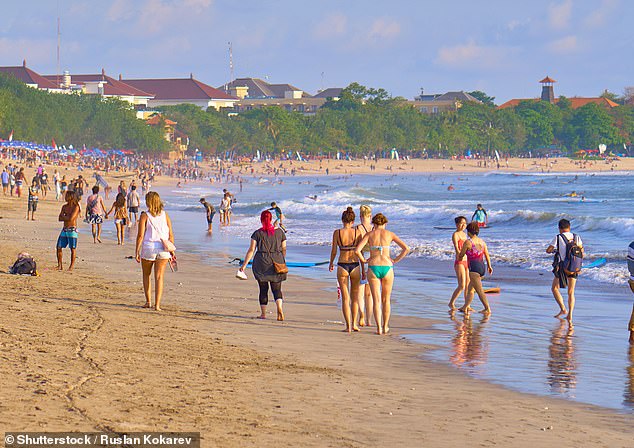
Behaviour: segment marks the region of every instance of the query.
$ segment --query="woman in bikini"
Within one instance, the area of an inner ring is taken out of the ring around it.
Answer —
[[[390,299],[394,280],[394,274],[393,265],[402,260],[410,251],[409,247],[394,233],[386,229],[387,218],[379,212],[372,219],[374,229],[365,235],[356,247],[356,253],[362,263],[368,263],[369,271],[367,277],[374,303],[374,315],[377,326],[377,334],[387,334],[389,330],[389,322],[391,311]],[[397,258],[390,258],[390,246],[393,241],[402,249]],[[362,252],[366,244],[369,244],[370,256],[367,261]]]
[[[455,253],[454,268],[457,277],[458,285],[454,291],[448,305],[451,313],[456,310],[455,303],[458,296],[463,292],[466,302],[466,291],[469,275],[468,261],[467,261],[466,256],[459,258],[460,252],[467,238],[465,231],[467,224],[466,216],[459,216],[455,218],[456,231],[452,234],[452,241]]]
[[[359,309],[359,326],[367,326],[371,325],[371,318],[373,314],[373,301],[371,297],[370,289],[367,283],[367,277],[365,273],[365,264],[361,264],[361,268],[362,280],[360,284],[358,299]],[[359,231],[361,238],[372,230],[372,208],[368,205],[361,205],[359,214],[361,223],[355,228]],[[368,253],[369,251],[369,245],[363,248],[363,252]]]
[[[477,292],[484,309],[480,311],[488,316],[492,313],[485,293],[482,286],[481,278],[485,276],[487,270],[490,276],[493,271],[487,245],[482,239],[478,237],[480,227],[477,222],[471,222],[467,227],[467,231],[469,238],[463,245],[458,255],[458,259],[462,259],[466,255],[469,266],[469,283],[467,287],[467,293],[464,306],[458,309],[468,315],[470,312],[470,305],[474,297],[474,291]]]
[[[348,207],[343,213],[341,218],[343,227],[334,231],[333,235],[329,269],[332,273],[334,269],[334,260],[339,249],[339,258],[337,264],[337,279],[341,291],[342,303],[342,310],[346,326],[345,332],[359,331],[357,324],[359,306],[358,302],[361,273],[359,263],[359,259],[355,252],[356,247],[361,237],[356,227],[353,227],[355,218],[355,214],[352,207]]]

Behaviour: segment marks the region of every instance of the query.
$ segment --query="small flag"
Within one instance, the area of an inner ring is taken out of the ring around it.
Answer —
[[[52,140],[52,145],[54,149],[55,150],[59,149],[58,148],[55,142],[54,137]]]
[[[8,140],[10,143],[13,139],[14,132],[13,129],[9,135]]]

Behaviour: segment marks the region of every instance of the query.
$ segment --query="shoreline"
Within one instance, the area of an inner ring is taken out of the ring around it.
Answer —
[[[42,277],[1,276],[3,288],[17,293],[0,299],[9,312],[0,316],[0,331],[7,361],[0,367],[9,384],[0,393],[0,412],[0,420],[11,430],[42,428],[52,430],[107,429],[119,431],[146,430],[202,430],[204,446],[279,446],[281,440],[289,446],[362,446],[372,443],[405,446],[453,446],[464,443],[509,444],[532,447],[573,444],[587,446],[627,446],[631,441],[632,417],[599,407],[519,393],[468,376],[449,367],[420,358],[427,345],[402,340],[399,335],[428,330],[434,321],[394,316],[392,337],[381,338],[368,332],[344,336],[332,322],[342,319],[323,283],[292,277],[285,285],[287,322],[253,320],[257,311],[256,286],[252,280],[242,283],[233,278],[234,268],[203,265],[195,256],[182,255],[181,272],[167,275],[163,314],[141,310],[140,268],[128,257],[134,245],[119,247],[110,240],[99,246],[88,242],[85,224],[81,229],[76,272],[52,272],[57,224],[54,219],[61,204],[48,200],[41,202],[36,222],[21,219],[23,203],[2,198],[1,238],[5,246],[0,263],[9,264],[21,248],[35,254]]]

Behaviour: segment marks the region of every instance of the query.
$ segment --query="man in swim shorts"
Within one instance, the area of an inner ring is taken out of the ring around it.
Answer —
[[[472,216],[471,220],[477,223],[479,227],[487,227],[488,225],[488,215],[486,211],[482,206],[482,204],[477,204],[477,208]]]
[[[80,213],[80,208],[77,196],[71,191],[66,191],[65,198],[66,203],[62,207],[57,221],[63,221],[63,227],[57,240],[56,249],[58,265],[57,270],[63,270],[62,257],[62,249],[68,247],[71,252],[71,262],[68,270],[72,272],[76,258],[76,251],[78,235],[77,232],[77,219]]]
[[[547,248],[546,253],[551,254],[555,254],[555,260],[553,264],[553,273],[555,276],[553,280],[551,290],[556,301],[560,308],[560,312],[555,317],[559,318],[567,315],[567,320],[572,328],[572,318],[575,302],[575,288],[578,275],[577,273],[569,275],[564,272],[563,267],[563,263],[566,258],[567,247],[566,243],[574,240],[577,245],[583,250],[583,244],[581,238],[571,232],[571,225],[569,220],[565,219],[561,219],[558,224],[559,234],[555,236]],[[568,299],[568,309],[567,311],[559,288],[567,287]]]
[[[628,282],[633,293],[634,291],[634,242],[633,240],[627,250],[627,268],[630,272],[630,278]],[[632,314],[630,317],[630,322],[628,327],[630,331],[630,344],[634,344],[634,306],[632,306]]]
[[[210,204],[207,202],[205,198],[201,198],[200,203],[204,206],[206,213],[206,217],[208,225],[208,233],[212,233],[213,230],[212,225],[213,218],[216,212],[215,208]]]
[[[140,198],[138,192],[136,191],[137,187],[134,183],[134,179],[130,186],[130,190],[127,196],[127,201],[130,219],[127,227],[131,227],[132,223],[132,215],[134,215],[134,223],[136,224],[138,220],[138,215],[140,203]]]

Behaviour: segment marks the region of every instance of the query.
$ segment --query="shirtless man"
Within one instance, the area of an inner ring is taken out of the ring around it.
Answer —
[[[63,270],[62,257],[62,249],[68,247],[71,249],[71,261],[68,270],[72,272],[76,258],[76,251],[78,234],[76,229],[77,223],[77,219],[80,213],[80,207],[77,196],[71,191],[66,191],[65,198],[66,203],[62,207],[57,221],[63,221],[63,228],[58,238],[56,246],[58,266],[57,270]]]

